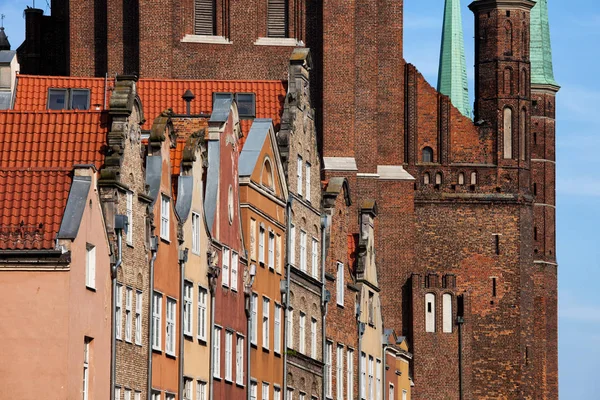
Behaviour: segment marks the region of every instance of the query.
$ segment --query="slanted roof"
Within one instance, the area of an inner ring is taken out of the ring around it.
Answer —
[[[253,172],[264,145],[265,140],[272,125],[272,119],[255,119],[251,127],[239,159],[239,176],[251,176]]]
[[[0,63],[6,64],[11,63],[14,58],[16,55],[16,51],[12,50],[0,50]]]
[[[73,167],[78,164],[92,164],[99,170],[104,158],[102,153],[107,131],[104,115],[99,112],[83,112],[79,111],[63,112],[50,111],[44,112],[28,112],[4,111],[0,114],[0,185],[3,189],[0,193],[0,249],[5,250],[32,249],[54,249],[55,242],[62,220],[71,187]]]
[[[530,44],[531,76],[531,84],[536,84],[558,86],[554,78],[549,24],[547,0],[536,0],[536,5],[531,9]]]

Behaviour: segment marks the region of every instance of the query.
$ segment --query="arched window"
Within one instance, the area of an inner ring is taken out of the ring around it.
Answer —
[[[433,161],[433,151],[431,147],[426,147],[423,149],[422,156],[422,161],[428,163],[434,162]]]
[[[439,172],[437,172],[435,176],[435,184],[437,185],[441,185],[443,182],[443,177],[441,173]]]
[[[443,296],[443,333],[452,333],[452,295],[446,292]]]
[[[530,54],[530,51],[528,39],[528,29],[527,25],[524,21],[523,23],[522,30],[522,47],[524,56]]]
[[[505,68],[504,73],[504,90],[505,94],[509,94],[512,95],[513,93],[513,78],[512,69],[510,68]]]
[[[435,332],[435,295],[432,293],[426,293],[425,296],[425,328],[426,332]]]
[[[472,185],[476,185],[477,183],[477,173],[475,172],[471,172],[470,180],[470,184]]]
[[[465,181],[465,176],[463,172],[460,172],[458,175],[458,184],[460,185],[464,185]]]
[[[519,145],[520,159],[524,161],[526,159],[527,145],[527,111],[524,107],[521,111],[520,120],[520,127],[519,138],[520,142]]]
[[[423,183],[427,185],[428,184],[430,184],[430,174],[427,172],[425,172],[423,176]]]
[[[512,25],[510,21],[506,21],[505,26],[505,31],[506,51],[507,55],[512,55],[513,45],[513,32]]]
[[[274,183],[273,172],[270,160],[266,158],[263,165],[261,180],[261,184],[266,187],[270,189],[274,189]]]
[[[506,107],[503,114],[504,115],[503,128],[503,147],[504,159],[512,159],[512,108]]]
[[[526,69],[522,69],[521,74],[521,93],[523,96],[527,96],[528,83],[528,76],[527,71]]]

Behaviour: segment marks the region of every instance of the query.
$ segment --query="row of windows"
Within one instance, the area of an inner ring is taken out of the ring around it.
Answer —
[[[436,332],[436,296],[432,293],[427,293],[425,296],[425,332]],[[453,326],[452,315],[452,295],[448,293],[442,294],[442,329],[443,333],[452,333]]]
[[[166,297],[166,311],[165,334],[165,350],[166,354],[175,357],[176,329],[176,306],[177,302],[174,298]],[[158,351],[162,351],[162,318],[163,296],[162,294],[155,291],[153,295],[152,320],[152,349]]]
[[[275,233],[270,227],[266,227],[262,222],[259,225],[258,244],[255,237],[257,221],[251,218],[250,225],[250,244],[251,260],[257,260],[261,266],[267,265],[270,270],[275,270],[280,274],[284,261],[283,256],[282,245],[283,241],[281,235]]]
[[[208,293],[207,289],[201,286],[197,286],[196,313],[196,324],[194,325],[194,286],[193,282],[185,280],[184,285],[184,318],[183,325],[184,335],[189,338],[194,338],[194,326],[196,327],[196,338],[202,342],[207,342],[207,332],[208,314],[207,310],[208,302]]]
[[[348,347],[345,352],[346,364],[346,368],[344,373],[344,347],[343,344],[338,343],[336,350],[336,400],[354,400],[354,377],[353,373],[354,369],[354,349]],[[325,371],[326,396],[333,399],[333,342],[328,341],[326,344]],[[344,385],[344,374],[346,375],[346,385]],[[346,397],[344,397],[344,392],[346,393]]]
[[[270,400],[270,383],[264,381],[262,384],[261,396],[262,394],[261,400]],[[250,390],[250,399],[254,400],[258,400],[257,394],[258,390],[258,382],[252,380]],[[273,385],[273,400],[281,400],[281,389],[278,385]]]
[[[193,393],[194,395],[194,379],[188,377],[184,377],[184,383],[183,400],[194,400]],[[200,380],[196,380],[195,400],[208,400],[207,389],[207,382]]]
[[[287,347],[291,349],[295,349],[302,354],[307,355],[316,360],[317,356],[317,320],[311,316],[310,321],[310,352],[307,354],[306,338],[307,340],[307,315],[302,311],[298,311],[298,332],[299,342],[296,347],[294,337],[295,327],[294,312],[295,310],[291,307],[288,308],[287,331]]]
[[[235,365],[235,383],[239,385],[244,385],[244,336],[229,330],[225,330],[224,337],[225,346],[224,347],[224,371],[222,371],[222,362],[221,343],[223,339],[223,329],[219,326],[214,326],[213,331],[213,336],[212,341],[214,354],[213,361],[213,376],[218,379],[224,378],[226,382],[233,383],[233,369]],[[233,347],[234,337],[235,335],[235,354]]]
[[[443,174],[440,172],[435,172],[435,178],[434,182],[437,186],[443,184],[444,179],[443,178]],[[458,185],[465,185],[465,172],[459,172],[457,179]],[[470,174],[470,185],[477,185],[477,173],[473,171]],[[423,184],[431,184],[431,177],[429,172],[425,172],[423,175]]]
[[[135,340],[135,344],[141,346],[142,344],[142,306],[143,298],[142,291],[135,290],[127,285],[125,288],[125,325],[124,334],[126,343],[132,343],[133,338]],[[123,286],[121,283],[117,283],[116,287],[115,308],[116,323],[115,330],[115,335],[117,340],[123,340]],[[133,300],[135,294],[135,314],[133,314]],[[135,325],[135,339],[133,337],[133,325]]]
[[[262,338],[262,348],[268,351],[271,347],[271,338],[270,334],[271,330],[271,326],[270,322],[271,316],[271,300],[263,295],[261,312],[262,318],[261,322]],[[275,302],[273,312],[273,351],[277,354],[281,354],[282,340],[282,306]],[[251,299],[251,325],[250,340],[253,345],[258,346],[258,295],[253,292]]]
[[[122,388],[117,386],[116,388],[115,386],[115,400],[141,400],[141,392],[136,390],[132,391],[131,389],[127,388]],[[121,394],[123,391],[123,399],[121,399]],[[87,400],[87,397],[84,397],[84,400]]]
[[[300,228],[300,250],[299,269],[308,274],[308,262],[307,255],[308,249],[307,245],[308,237],[307,232]],[[311,268],[310,273],[313,277],[318,279],[318,268],[319,264],[318,247],[318,240],[314,237],[312,237],[311,242],[311,260],[310,258]],[[292,265],[296,265],[296,228],[293,222],[290,226],[290,262]]]
[[[238,291],[239,258],[238,252],[233,251],[226,247],[224,247],[222,251],[222,271],[221,275],[222,281],[222,286],[231,288],[232,291]]]
[[[153,389],[151,393],[151,400],[162,400],[162,395],[163,393],[161,391]],[[175,394],[167,392],[165,392],[164,395],[164,399],[167,400],[175,400]]]

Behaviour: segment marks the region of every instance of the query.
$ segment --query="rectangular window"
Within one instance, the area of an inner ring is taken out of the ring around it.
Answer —
[[[7,89],[10,89],[12,81],[12,74],[10,66],[2,66],[4,67],[0,67],[0,87]]]
[[[277,38],[286,38],[288,35],[288,9],[287,0],[268,0],[267,19],[267,36]]]
[[[373,357],[369,355],[368,374],[368,387],[369,399],[373,399],[374,397],[374,392],[373,388],[374,382],[374,361]]]
[[[311,349],[310,354],[313,359],[317,359],[317,321],[315,318],[311,318]]]
[[[163,239],[168,241],[170,238],[169,226],[170,210],[170,200],[166,195],[161,195],[161,222],[160,237]]]
[[[367,369],[366,360],[366,354],[361,352],[360,367],[360,391],[362,400],[367,398],[366,387],[366,367]]]
[[[88,400],[89,396],[89,381],[90,377],[89,375],[91,360],[91,346],[92,338],[86,337],[84,339],[83,369],[83,391],[82,389],[83,396],[83,400]]]
[[[282,251],[282,240],[281,235],[277,234],[276,239],[276,262],[275,260],[276,266],[276,271],[280,273],[281,273],[281,269],[283,264]]]
[[[333,390],[332,371],[332,365],[333,343],[328,341],[327,340],[326,347],[326,358],[325,362],[326,372],[325,370],[326,376],[326,390],[327,396],[331,398]]]
[[[222,263],[222,285],[225,287],[229,287],[230,275],[229,267],[230,261],[230,250],[227,248],[223,248],[222,254],[223,258]]]
[[[336,386],[337,398],[339,400],[344,400],[344,395],[343,390],[344,392],[343,379],[343,366],[344,354],[343,349],[344,349],[342,345],[338,344],[337,348],[336,359],[336,380],[337,388]]]
[[[312,275],[314,278],[318,278],[318,266],[319,262],[318,253],[318,241],[314,238],[312,238],[311,265]]]
[[[394,400],[395,396],[394,385],[390,383],[389,386],[388,400]]]
[[[207,398],[207,383],[202,381],[197,381],[197,383],[196,400],[206,400]]]
[[[274,352],[279,354],[281,351],[281,310],[282,308],[280,304],[275,304],[274,317]]]
[[[239,386],[244,384],[244,338],[240,336],[237,336],[236,349],[236,382]]]
[[[268,383],[263,382],[262,387],[262,400],[269,400],[269,390],[270,388]]]
[[[192,213],[192,252],[199,255],[200,253],[200,215],[196,212]]]
[[[368,298],[368,310],[369,324],[374,325],[374,293],[370,292],[369,291]]]
[[[141,400],[141,392],[137,391],[135,391],[134,394],[134,400]]]
[[[238,107],[238,113],[241,118],[254,118],[256,115],[256,108],[255,93],[235,93],[236,102]]]
[[[256,260],[256,220],[252,219],[251,218],[250,225],[250,255],[252,260]]]
[[[213,359],[213,376],[217,378],[221,378],[221,355],[220,351],[221,347],[221,328],[215,325],[212,341],[213,339],[213,350],[214,354]]]
[[[232,252],[231,261],[231,288],[233,291],[237,291],[238,280],[239,258],[238,253],[236,252]]]
[[[198,287],[198,320],[197,335],[198,339],[203,340],[201,341],[206,341],[206,335],[207,313],[207,298],[208,294],[206,288]]]
[[[301,354],[305,354],[305,323],[306,317],[304,313],[300,311],[299,324],[299,351]]]
[[[376,362],[376,398],[377,400],[381,400],[382,377],[381,378],[382,370],[381,372],[382,367],[382,363],[381,360],[377,359]]]
[[[170,355],[175,356],[175,349],[176,327],[176,300],[171,298],[167,298],[166,327],[166,353]]]
[[[263,307],[262,330],[262,341],[263,341],[262,345],[264,349],[269,349],[269,324],[270,304],[270,300],[263,297]]]
[[[166,393],[165,395],[165,399],[168,400],[175,400],[175,394],[170,393]]]
[[[90,91],[87,89],[48,89],[48,101],[47,108],[50,110],[61,110],[66,109],[81,110],[85,110],[89,109],[89,105]]]
[[[184,386],[183,399],[186,400],[192,400],[192,390],[193,382],[191,378],[184,377]]]
[[[225,380],[232,382],[233,378],[232,373],[233,351],[232,347],[233,345],[233,333],[229,331],[225,331],[225,336]]]
[[[311,164],[307,162],[306,161],[305,186],[305,199],[310,202],[311,198]]]
[[[293,309],[292,307],[288,307],[287,330],[287,347],[291,349],[294,345],[294,337],[293,330],[294,326],[293,315]]]
[[[408,391],[403,389],[402,392],[402,400],[407,400],[407,396],[408,398],[407,394],[409,394],[406,392]]]
[[[298,155],[297,162],[297,194],[302,197],[303,185],[303,181],[302,177],[303,173],[303,166],[304,168],[302,156]]]
[[[116,334],[115,332],[116,339],[121,340],[122,338],[122,309],[123,293],[123,289],[122,284],[118,283],[116,285],[115,308],[115,316],[116,326],[115,325]]]
[[[256,293],[252,293],[251,302],[251,336],[250,341],[251,339],[251,344],[256,345],[257,345],[257,310],[258,296]]]
[[[161,392],[153,390],[151,396],[151,400],[161,400]]]
[[[251,383],[250,392],[250,399],[253,400],[257,400],[257,382],[252,381]]]
[[[293,388],[287,388],[287,395],[286,400],[293,400],[293,396],[294,390]]]
[[[184,335],[192,336],[193,319],[192,315],[193,301],[193,283],[188,281],[184,281],[184,301],[183,305],[184,309],[184,318],[183,325]]]
[[[296,235],[295,226],[294,224],[290,224],[290,233],[289,231],[290,239],[289,260],[288,262],[292,265],[295,265],[296,263],[295,257],[296,253]]]
[[[48,104],[47,108],[50,110],[58,110],[67,109],[67,89],[48,89]]]
[[[194,35],[206,35],[210,36],[215,35],[215,25],[216,27],[215,18],[215,4],[214,0],[194,0]]]
[[[347,348],[346,359],[347,357],[346,364],[346,372],[347,378],[346,376],[347,388],[347,400],[354,400],[353,391],[354,388],[353,383],[354,372],[353,365],[353,350]]]
[[[115,392],[114,390],[115,395],[115,399],[118,400],[120,400],[121,396],[121,388],[119,387],[115,387]]]
[[[300,270],[304,272],[307,272],[307,235],[305,231],[301,230],[300,233]]]
[[[86,286],[89,288],[95,289],[96,267],[96,250],[94,246],[88,243],[86,246]]]
[[[161,326],[162,304],[162,294],[154,292],[153,296],[152,325],[153,326],[152,330],[153,334],[152,341],[152,349],[160,351],[161,349]]]
[[[299,395],[299,400],[306,400],[306,394],[302,392],[300,392]]]
[[[125,327],[125,341],[131,343],[132,339],[132,315],[133,289],[129,287],[126,287],[126,294]]]
[[[273,400],[281,400],[281,390],[280,388],[275,386],[274,389],[274,393]]]
[[[339,262],[337,264],[336,288],[336,301],[338,305],[343,306],[344,304],[344,287],[345,289],[344,280],[344,264]]]
[[[131,400],[131,390],[129,389],[125,389],[124,394],[124,400]]]
[[[142,346],[142,313],[143,299],[141,291],[137,290],[136,293],[135,317],[135,344]]]
[[[274,233],[270,231],[269,233],[268,240],[268,266],[270,269],[274,269],[275,265],[275,237]]]
[[[265,236],[265,230],[264,226],[261,225],[259,229],[259,236],[258,255],[258,259],[259,263],[263,263],[264,265],[264,256]]]
[[[126,211],[128,222],[127,232],[126,237],[126,243],[131,246],[133,245],[133,192],[127,192],[126,199]]]
[[[86,89],[71,89],[70,104],[70,109],[75,110],[88,110],[89,108],[90,91]]]

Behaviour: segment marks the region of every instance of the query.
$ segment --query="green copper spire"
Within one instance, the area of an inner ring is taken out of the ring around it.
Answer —
[[[460,4],[460,0],[445,0],[445,7],[438,79],[438,83],[437,88],[439,92],[450,97],[451,102],[464,116],[471,117],[471,109],[469,102],[465,55],[462,22]]]
[[[558,86],[554,78],[553,70],[548,11],[547,0],[537,0],[537,3],[531,11],[530,43],[531,79],[531,84],[553,85]]]

